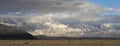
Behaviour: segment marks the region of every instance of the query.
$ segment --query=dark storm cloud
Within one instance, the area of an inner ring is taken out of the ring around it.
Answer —
[[[82,11],[83,10],[85,12],[89,12],[90,10],[89,9],[97,10],[94,12],[108,11],[110,10],[111,12],[111,9],[106,9],[108,10],[104,9],[106,10],[101,10],[101,8],[93,4],[92,4],[86,0],[0,0],[0,13],[4,13],[5,11],[5,13],[12,12],[19,12],[23,11],[28,12],[38,12],[38,11],[42,13],[55,12],[63,11],[67,10],[74,11],[81,10]]]
[[[59,11],[68,10],[72,8],[74,4],[74,1],[72,0],[0,0],[0,12],[5,12],[18,11],[37,11],[48,12],[51,11],[49,12],[54,11],[56,11],[54,12]]]

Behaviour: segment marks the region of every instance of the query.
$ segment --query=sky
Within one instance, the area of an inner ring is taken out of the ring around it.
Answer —
[[[100,16],[101,13],[107,13],[109,12],[120,13],[120,9],[113,9],[115,8],[119,8],[119,5],[115,6],[117,5],[113,4],[119,2],[119,0],[115,1],[117,0],[111,1],[113,0],[91,0],[91,2],[89,2],[90,0],[58,0],[10,0],[12,1],[6,0],[0,0],[0,22],[4,23],[13,24],[29,32],[33,31],[32,34],[33,35],[37,35],[33,32],[38,32],[41,34],[37,34],[38,35],[43,34],[41,35],[54,36],[59,36],[76,37],[88,36],[90,37],[95,36],[99,36],[103,37],[104,36],[112,37],[119,36],[120,38],[120,16],[115,16],[117,15],[112,16],[108,14],[106,14],[110,16]],[[27,13],[26,15],[23,13]],[[104,1],[103,3],[101,2]],[[101,5],[103,6],[98,6]],[[115,29],[110,29],[113,28]],[[97,3],[98,2],[100,3]],[[111,7],[113,8],[110,8]],[[29,12],[31,13],[28,13]],[[5,14],[2,14],[3,13]],[[40,14],[37,14],[38,13]]]
[[[42,14],[43,13],[48,13],[52,11],[53,12],[57,12],[55,11],[59,12],[67,10],[67,11],[65,12],[70,13],[69,11],[76,11],[77,9],[77,12],[79,8],[79,10],[82,9],[78,7],[81,6],[79,7],[86,8],[84,7],[89,8],[92,7],[90,8],[95,9],[97,8],[98,9],[100,8],[101,10],[101,8],[97,6],[99,5],[97,4],[102,5],[102,7],[109,7],[116,8],[120,8],[119,4],[117,7],[116,4],[119,3],[119,0],[113,0],[115,1],[111,0],[103,0],[105,1],[101,0],[75,0],[77,1],[71,0],[10,0],[12,1],[4,0],[0,0],[0,15],[2,13],[6,13],[4,14],[11,12],[18,12],[16,13],[20,12],[19,13],[24,11],[27,12],[36,12],[40,11],[38,12]],[[90,3],[86,3],[89,1],[92,1]],[[95,3],[95,5],[92,5],[92,3]],[[79,2],[80,3],[75,3],[75,2]],[[96,8],[92,8],[93,7],[97,7]],[[84,10],[86,11],[89,9]],[[82,5],[83,3],[84,5],[85,6]],[[108,9],[110,8],[106,8]],[[100,10],[96,10],[98,11]]]
[[[102,6],[112,8],[118,8],[116,9],[120,8],[120,4],[119,6],[120,2],[120,0],[90,0],[88,1],[92,2],[96,4],[100,4]]]

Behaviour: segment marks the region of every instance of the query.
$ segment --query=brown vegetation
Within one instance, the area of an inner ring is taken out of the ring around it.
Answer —
[[[120,40],[0,40],[0,46],[120,46]]]

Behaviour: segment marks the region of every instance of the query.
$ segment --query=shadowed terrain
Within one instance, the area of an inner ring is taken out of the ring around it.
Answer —
[[[13,27],[0,24],[0,39],[37,39],[35,37],[23,30]]]

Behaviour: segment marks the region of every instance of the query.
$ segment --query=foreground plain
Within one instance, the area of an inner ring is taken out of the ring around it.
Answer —
[[[0,40],[0,46],[120,46],[120,40]]]

